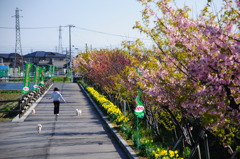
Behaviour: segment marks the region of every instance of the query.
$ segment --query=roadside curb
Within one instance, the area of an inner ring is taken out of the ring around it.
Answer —
[[[45,91],[43,95],[36,100],[37,101],[32,104],[32,105],[20,119],[18,114],[16,117],[11,121],[14,122],[24,122],[24,121],[29,115],[32,111],[38,104],[45,95],[49,90],[52,86],[53,85],[52,83],[46,91]]]
[[[111,132],[117,140],[121,147],[128,156],[131,159],[139,159],[135,152],[134,151],[127,143],[117,131],[108,120],[104,115],[100,109],[99,108],[97,104],[96,104],[88,93],[82,85],[78,83],[79,86],[87,96],[90,101],[96,109],[99,114],[105,123],[108,127]]]

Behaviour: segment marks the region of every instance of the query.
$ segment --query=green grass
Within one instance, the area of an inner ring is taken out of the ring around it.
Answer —
[[[71,79],[68,77],[54,77],[52,78],[53,82],[71,82]]]
[[[21,91],[11,91],[7,92],[4,90],[5,91],[0,91],[0,101],[12,100],[16,100],[19,99],[20,95],[21,95]]]
[[[12,82],[23,82],[23,78],[10,78],[9,81]],[[33,82],[34,78],[30,78],[30,82]]]
[[[20,95],[21,91],[22,90],[0,90],[0,93],[19,93]],[[1,97],[0,95],[0,100],[2,100]],[[4,96],[4,98],[5,98],[5,97]]]
[[[21,95],[21,91],[16,90],[12,91],[11,89],[11,91],[7,90],[0,90],[0,106],[0,110],[8,111],[13,110],[15,109],[18,103],[18,101],[14,102],[1,102],[2,101],[13,100],[17,100],[19,99]],[[9,112],[7,113],[0,113],[0,122],[5,122],[10,120],[17,115],[16,112]]]
[[[1,102],[2,101],[14,100],[18,100],[20,97],[21,93],[0,93],[0,106],[0,110],[10,110],[16,107],[17,103],[19,102],[15,101],[17,102]]]

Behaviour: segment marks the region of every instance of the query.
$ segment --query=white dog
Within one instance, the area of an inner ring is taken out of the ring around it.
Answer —
[[[38,133],[42,133],[41,132],[43,126],[40,124],[39,125],[38,123],[37,128]]]
[[[79,116],[82,114],[82,110],[78,109],[76,109],[76,115]]]
[[[34,108],[32,111],[33,116],[35,113],[36,115],[36,112]]]

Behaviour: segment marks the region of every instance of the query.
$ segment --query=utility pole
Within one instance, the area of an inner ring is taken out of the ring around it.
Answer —
[[[90,46],[90,52],[92,52],[92,43]]]
[[[128,45],[129,45],[128,48],[129,53],[131,56],[131,50],[129,49],[131,49],[130,45],[134,42],[132,41],[127,41]]]
[[[68,25],[69,29],[69,50],[70,60],[70,64],[71,78],[71,82],[73,82],[73,78],[72,65],[72,57],[71,52],[72,54],[71,49],[71,45],[72,47],[71,42],[71,28],[76,26],[72,25]]]
[[[88,48],[87,42],[85,45],[85,51],[87,54],[89,49]]]
[[[19,15],[19,11],[23,11],[21,10],[20,10],[17,8],[16,7],[15,14],[15,15],[11,17],[15,17],[16,23],[15,25],[16,33],[15,49],[15,53],[14,68],[14,75],[15,73],[16,63],[17,59],[16,54],[19,53],[22,57],[22,50],[21,43],[20,28],[20,19],[18,18],[23,17]],[[22,58],[22,66],[23,64],[23,56]]]
[[[58,53],[62,53],[62,29],[61,28],[62,26],[60,24],[59,29],[59,42],[58,49]]]
[[[69,60],[67,47],[66,50],[66,72],[68,77],[69,66],[68,68],[68,66]]]

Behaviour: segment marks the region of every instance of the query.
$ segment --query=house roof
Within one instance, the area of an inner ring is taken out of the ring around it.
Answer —
[[[63,58],[67,56],[64,54],[62,54],[54,52],[49,52],[41,51],[38,51],[24,55],[24,57],[40,57],[45,58],[43,57],[48,58],[52,58],[56,57],[61,58],[62,57]]]
[[[14,58],[15,56],[15,54],[18,56],[22,56],[18,54],[19,53],[0,53],[0,58]]]

